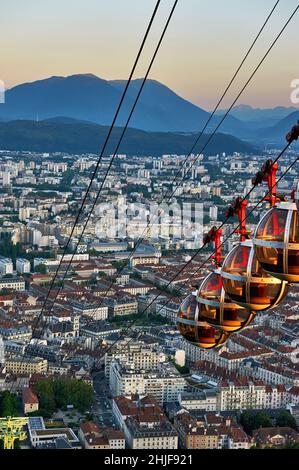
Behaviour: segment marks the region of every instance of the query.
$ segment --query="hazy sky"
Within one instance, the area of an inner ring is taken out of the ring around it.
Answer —
[[[44,78],[54,75],[67,75],[79,73],[93,73],[105,79],[127,79],[156,0],[10,0],[1,3],[0,26],[1,41],[0,62],[0,77],[8,88],[18,83]],[[215,104],[276,0],[180,0],[150,77],[167,85],[182,96],[207,109]],[[299,77],[299,12],[290,25],[242,98],[239,102],[259,106],[290,105],[290,82]],[[265,52],[271,41],[278,33],[287,18],[297,5],[298,0],[280,0],[280,4],[225,104],[229,104]],[[142,76],[168,13],[174,0],[162,0],[157,20],[136,77]]]

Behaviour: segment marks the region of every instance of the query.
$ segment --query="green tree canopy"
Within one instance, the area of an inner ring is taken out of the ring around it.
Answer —
[[[3,417],[10,416],[15,417],[13,416],[18,416],[20,411],[20,402],[18,397],[14,394],[7,390],[0,394],[0,416]]]
[[[240,418],[240,422],[247,434],[252,434],[253,430],[257,429],[261,427],[271,427],[272,425],[271,417],[270,416],[267,412],[263,411],[256,412],[248,410],[246,410],[241,414]]]
[[[35,269],[35,272],[38,273],[43,274],[47,274],[47,268],[45,264],[41,263],[42,264],[37,265]]]
[[[280,412],[276,420],[276,425],[282,427],[290,427],[296,430],[297,428],[296,421],[295,419],[288,411],[284,410]]]
[[[39,381],[35,384],[34,389],[38,396],[40,401],[40,407],[43,412],[43,410],[52,414],[59,409],[65,409],[70,404],[80,411],[83,412],[89,409],[93,401],[93,391],[92,387],[81,380],[71,379],[59,379],[57,380],[47,379]]]

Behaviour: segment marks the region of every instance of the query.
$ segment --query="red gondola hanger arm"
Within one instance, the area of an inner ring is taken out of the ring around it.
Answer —
[[[273,164],[272,160],[269,161],[269,166],[267,167],[265,172],[264,181],[267,182],[270,193],[270,194],[264,199],[269,201],[272,208],[276,203],[278,198],[277,197],[277,187],[276,183],[277,179],[277,172],[279,167],[277,163]]]
[[[264,198],[264,200],[269,201],[272,207],[275,205],[278,199],[277,196],[277,187],[276,183],[277,173],[279,167],[277,163],[275,163],[269,158],[263,165],[261,169],[255,176],[252,180],[253,187],[262,184],[262,182],[267,182],[268,187],[269,191],[269,195]]]
[[[215,226],[210,229],[210,230],[204,237],[203,243],[205,245],[210,243],[213,242],[215,247],[214,250],[215,254],[214,254],[213,258],[215,261],[217,267],[219,267],[221,263],[221,243],[222,229],[218,228]]]
[[[277,172],[279,167],[277,163],[269,159],[264,164],[259,172],[255,176],[252,180],[253,187],[263,183],[264,182],[267,182],[269,190],[269,195],[263,199],[269,201],[272,207],[280,200],[277,196],[277,183],[276,185],[277,177]],[[293,142],[298,140],[299,136],[299,119],[297,123],[286,136],[286,141],[290,144]]]
[[[240,240],[241,242],[245,241],[248,237],[249,233],[246,227],[246,213],[248,202],[247,200],[243,200],[241,197],[238,197],[229,207],[226,213],[226,217],[229,218],[235,215],[238,217],[239,224],[239,228],[234,232],[240,234]]]

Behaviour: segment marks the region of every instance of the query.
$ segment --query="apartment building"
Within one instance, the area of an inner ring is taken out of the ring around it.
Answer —
[[[229,380],[227,381],[222,381],[220,384],[218,396],[218,409],[221,411],[243,409],[261,409],[265,407],[266,395],[266,387],[264,383],[236,380],[234,381]]]
[[[13,263],[11,259],[9,258],[0,258],[0,274],[5,275],[9,274],[13,274]]]
[[[171,423],[165,420],[153,420],[153,417],[149,417],[148,419],[140,422],[139,419],[132,418],[128,418],[126,422],[127,432],[127,441],[130,448],[135,449],[178,449],[178,435]]]
[[[179,395],[179,399],[178,400],[181,407],[187,410],[197,410],[212,411],[216,411],[218,403],[217,392],[215,389],[207,389],[203,391],[198,391],[197,393],[185,392]]]
[[[175,324],[177,320],[178,311],[179,309],[180,301],[173,301],[169,302],[165,297],[156,302],[156,313],[166,318],[170,321]]]
[[[110,299],[107,300],[108,305],[108,309],[109,315],[114,317],[116,316],[120,316],[137,314],[138,312],[138,303],[136,298],[128,295],[122,295],[118,297]]]
[[[9,328],[0,327],[0,335],[2,335],[5,340],[13,341],[16,340],[29,340],[31,337],[32,332],[31,327],[25,326],[18,326]]]
[[[132,367],[130,368],[123,367],[117,359],[111,363],[109,384],[111,391],[114,396],[129,396],[133,394],[145,395],[146,394],[153,396],[159,404],[163,404],[167,402],[173,402],[177,401],[180,394],[186,389],[187,385],[185,379],[172,367],[167,364],[162,364],[158,370],[154,372],[150,372]]]
[[[20,374],[30,374],[47,372],[48,365],[48,361],[46,359],[36,358],[31,358],[17,357],[15,358],[11,358],[6,360],[6,372],[19,375]]]
[[[80,441],[84,449],[125,449],[125,437],[123,432],[118,430],[110,429],[100,429],[96,423],[92,422],[81,423],[78,435]]]
[[[0,279],[0,290],[5,289],[13,290],[18,291],[25,291],[25,280],[21,277],[19,278],[4,278]]]
[[[176,416],[174,424],[177,430],[179,435],[179,439],[180,447],[184,449],[218,449],[219,445],[219,438],[217,430],[215,427],[208,427],[198,423],[196,419],[189,415],[189,413],[184,413],[184,412]]]
[[[130,365],[137,369],[148,371],[154,371],[158,369],[159,365],[165,362],[166,358],[165,354],[154,348],[146,345],[140,342],[133,342],[129,343],[126,341],[121,341],[116,344],[114,348],[105,355],[105,376],[109,381],[110,375],[110,367],[112,362],[116,360],[123,366],[126,365]]]
[[[94,320],[106,320],[108,317],[108,307],[104,305],[99,305],[99,303],[98,302],[94,302],[88,301],[83,298],[79,301],[75,301],[71,302],[71,305],[75,314],[82,316],[85,316],[93,319]]]
[[[22,274],[26,273],[30,273],[31,269],[30,261],[26,259],[22,258],[18,258],[16,261],[16,268],[17,272]]]
[[[155,399],[151,396],[145,396],[142,398],[138,395],[133,395],[128,398],[121,396],[114,398],[113,403],[113,413],[120,427],[124,432],[128,446],[133,449],[178,449],[178,433],[169,421]]]

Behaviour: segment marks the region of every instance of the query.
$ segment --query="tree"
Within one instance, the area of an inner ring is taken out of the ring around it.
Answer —
[[[268,413],[264,411],[259,411],[256,415],[254,420],[255,428],[256,429],[260,427],[270,427],[272,426],[272,422],[270,417]]]
[[[48,379],[37,382],[35,385],[34,389],[38,396],[40,401],[40,407],[43,413],[50,414],[50,416],[59,409],[66,409],[67,405],[72,404],[77,409],[82,412],[88,410],[92,404],[93,400],[93,391],[92,387],[81,380],[71,379],[63,379],[53,380]]]
[[[47,274],[47,268],[45,264],[41,263],[42,264],[37,265],[35,269],[35,272],[38,273],[43,274]]]
[[[288,444],[287,444],[284,446],[280,448],[284,449],[299,449],[299,443],[290,443]]]
[[[254,412],[249,410],[245,410],[241,415],[240,418],[240,422],[247,434],[252,434],[253,430],[257,429],[261,427],[270,427],[272,426],[272,422],[270,417],[268,413],[264,411]]]
[[[3,417],[10,416],[14,417],[19,415],[19,411],[20,405],[18,397],[14,394],[6,390],[0,394],[0,416]]]
[[[39,397],[40,407],[41,410],[45,410],[51,414],[53,414],[56,409],[57,409],[55,399],[52,380],[44,380],[37,382],[34,387],[34,389],[38,396]]]
[[[276,420],[276,425],[280,427],[290,427],[296,430],[297,430],[296,420],[295,419],[288,411],[284,410],[280,412]]]

